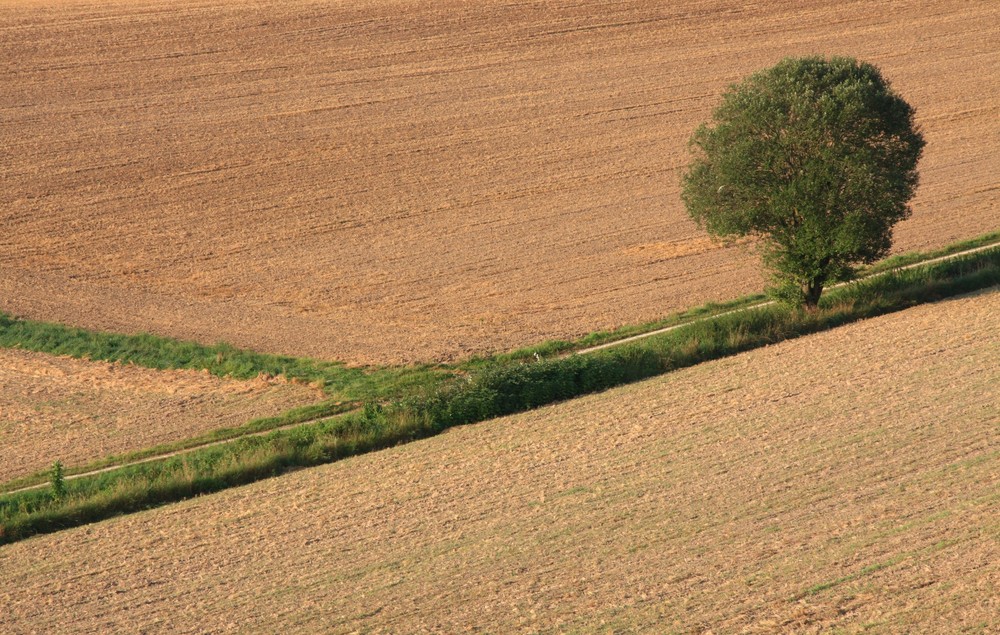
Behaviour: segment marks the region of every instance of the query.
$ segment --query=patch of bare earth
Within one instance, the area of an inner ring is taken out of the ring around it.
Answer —
[[[160,444],[186,439],[217,429],[238,426],[256,418],[277,415],[292,408],[321,400],[322,396],[318,390],[277,380],[236,381],[193,371],[158,371],[126,365],[87,361],[30,352],[0,349],[0,467],[0,482],[42,470],[58,460],[69,466]]]
[[[1000,141],[1000,4],[986,0],[720,2],[716,0],[524,3],[392,0],[321,3],[301,0],[51,1],[6,0],[0,8],[0,311],[108,330],[139,331],[361,363],[448,359],[653,319],[676,310],[761,289],[755,256],[740,248],[711,245],[686,216],[677,192],[691,131],[709,116],[725,86],[790,54],[846,54],[875,62],[917,111],[928,142],[914,217],[898,230],[899,249],[929,248],[998,228],[996,149]]]
[[[147,512],[0,548],[0,631],[55,632],[495,632],[816,633],[829,631],[903,633],[997,632],[1000,624],[1000,342],[996,324],[1000,293],[994,291],[906,311],[674,373],[654,380],[509,418],[454,430],[438,437]]]

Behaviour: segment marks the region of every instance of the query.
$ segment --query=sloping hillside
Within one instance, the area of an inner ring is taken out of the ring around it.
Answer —
[[[910,310],[673,373],[658,379],[517,416],[454,430],[434,438],[148,512],[0,547],[0,632],[164,631],[177,632],[467,632],[815,632],[841,625],[844,632],[996,632],[1000,625],[1000,336],[996,328],[1000,292],[992,291]]]
[[[729,299],[761,288],[754,255],[710,243],[685,215],[678,194],[687,138],[706,119],[727,85],[790,54],[846,54],[873,61],[915,107],[928,142],[914,217],[898,229],[901,250],[935,247],[997,229],[996,149],[1000,143],[1000,3],[986,0],[721,2],[716,0],[538,2],[233,0],[7,1],[0,3],[0,246],[0,311],[116,332],[144,331],[210,343],[222,340],[254,350],[331,358],[355,363],[450,359],[654,319],[711,300]]]

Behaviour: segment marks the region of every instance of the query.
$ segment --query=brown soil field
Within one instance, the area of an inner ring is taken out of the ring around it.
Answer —
[[[233,0],[123,1],[1,0],[0,10],[0,250],[0,311],[111,331],[147,330],[171,336],[358,363],[449,359],[658,318],[673,311],[762,289],[756,256],[742,248],[713,245],[686,216],[678,194],[688,136],[710,113],[725,86],[790,54],[846,54],[875,62],[916,109],[928,142],[914,217],[898,228],[898,249],[931,248],[998,228],[997,149],[1000,143],[1000,5],[993,0],[720,2],[716,0],[526,2]]]
[[[225,379],[194,371],[159,371],[124,365],[88,361],[15,350],[0,350],[0,471],[0,482],[42,470],[57,460],[70,467],[105,457],[185,439],[213,430],[241,425],[255,418],[277,415],[294,407],[320,401],[322,393],[310,387],[263,379],[244,381]]]
[[[995,290],[872,320],[692,368],[639,384],[520,415],[453,430],[434,438],[174,505],[0,548],[0,630],[7,632],[248,632],[415,633],[419,632],[892,633],[996,633],[1000,627],[1000,339],[996,327],[1000,293]]]

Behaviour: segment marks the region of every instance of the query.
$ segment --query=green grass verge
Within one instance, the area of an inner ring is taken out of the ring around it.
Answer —
[[[756,293],[724,302],[706,304],[639,325],[626,325],[616,329],[594,332],[572,341],[554,340],[491,356],[473,358],[457,365],[437,364],[397,367],[349,367],[342,363],[259,353],[224,344],[205,345],[189,341],[180,341],[143,333],[130,335],[94,332],[53,323],[17,319],[0,313],[0,348],[15,348],[88,359],[127,363],[154,369],[183,369],[206,370],[217,376],[247,379],[263,374],[321,385],[331,398],[347,401],[387,400],[444,383],[459,375],[493,364],[555,356],[756,305],[768,300],[764,293]],[[930,252],[914,252],[894,256],[858,271],[860,277],[990,244],[1000,242],[1000,232],[993,232]]]
[[[627,325],[611,330],[593,332],[574,341],[554,340],[504,353],[497,354],[491,357],[471,360],[468,365],[482,366],[497,362],[530,361],[539,357],[550,357],[612,342],[717,315],[757,305],[768,300],[768,296],[762,292],[723,302],[709,303],[653,321],[637,325]]]
[[[160,456],[253,434],[257,434],[275,429],[331,417],[356,409],[361,406],[356,402],[339,402],[325,401],[320,403],[295,408],[276,416],[254,419],[240,426],[218,429],[193,437],[175,442],[156,445],[144,449],[106,457],[89,463],[64,468],[64,475],[68,477],[120,465],[124,465],[153,457]],[[50,470],[45,470],[5,482],[0,487],[0,495],[6,492],[49,482]]]
[[[650,322],[637,325],[626,325],[617,329],[594,332],[574,341],[558,340],[545,342],[513,351],[471,361],[472,365],[481,366],[497,361],[529,361],[538,357],[559,355],[644,334],[668,327],[679,325],[761,304],[771,299],[764,293],[756,293],[724,302],[709,303]],[[861,268],[856,272],[855,279],[887,272],[897,268],[912,265],[988,245],[1000,243],[1000,232],[991,232],[975,238],[958,242],[937,250],[922,252],[916,251],[892,256],[870,266]]]
[[[248,379],[261,375],[278,376],[319,386],[332,398],[347,401],[390,398],[414,388],[432,384],[450,375],[450,371],[441,365],[394,367],[349,367],[341,363],[259,353],[224,344],[204,345],[188,341],[180,341],[144,333],[129,335],[97,332],[51,323],[17,319],[0,313],[0,347],[21,349],[79,358],[126,363],[159,370],[176,369],[206,370],[215,376]]]
[[[15,541],[34,534],[53,531],[268,477],[294,468],[311,466],[433,435],[452,426],[476,422],[591,393],[754,348],[942,298],[1000,284],[1000,249],[857,282],[828,292],[817,312],[807,313],[773,305],[688,324],[665,334],[594,353],[526,362],[506,357],[479,363],[475,371],[446,382],[416,385],[402,397],[382,406],[370,403],[361,411],[254,437],[247,437],[164,460],[142,464],[65,482],[65,492],[57,499],[50,490],[24,492],[0,497],[0,543]]]
[[[862,277],[888,271],[893,269],[943,257],[992,244],[1000,243],[1000,231],[989,233],[970,239],[954,243],[940,249],[925,252],[915,251],[889,257],[870,266],[859,269],[856,277]]]

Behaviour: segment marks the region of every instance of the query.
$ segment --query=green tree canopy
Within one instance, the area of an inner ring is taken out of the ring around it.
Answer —
[[[722,237],[753,236],[760,238],[766,265],[773,271],[778,297],[815,308],[826,283],[848,276],[856,264],[869,263],[887,255],[892,243],[892,226],[910,215],[909,203],[919,182],[916,166],[925,143],[914,123],[914,110],[894,92],[875,66],[845,57],[789,58],[728,88],[710,123],[701,125],[690,138],[694,158],[683,180],[682,197],[691,216],[710,233]]]

